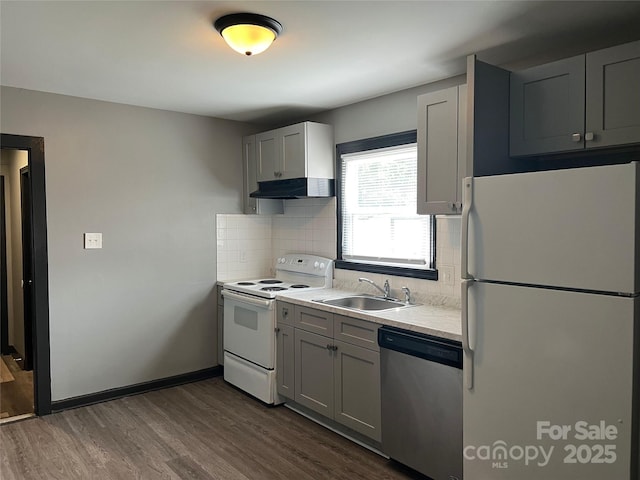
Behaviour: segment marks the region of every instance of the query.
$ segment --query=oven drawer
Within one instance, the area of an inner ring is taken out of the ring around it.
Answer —
[[[333,337],[334,325],[334,314],[316,309],[296,305],[295,308],[294,327],[313,333],[315,333],[329,337]]]

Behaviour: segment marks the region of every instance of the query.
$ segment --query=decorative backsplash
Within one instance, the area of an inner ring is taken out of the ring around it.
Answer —
[[[284,214],[270,215],[216,214],[217,252],[217,279],[224,280],[273,276],[273,260],[286,253],[308,253],[332,258],[336,258],[336,198],[327,198],[311,198],[288,200],[284,202],[285,207]],[[408,286],[417,302],[460,307],[460,216],[438,216],[436,226],[436,262],[439,273],[439,281],[432,281],[335,269],[334,276],[334,286],[354,291],[370,292],[365,285],[357,281],[358,277],[364,276],[382,284],[388,278],[395,296],[402,296],[401,287]]]

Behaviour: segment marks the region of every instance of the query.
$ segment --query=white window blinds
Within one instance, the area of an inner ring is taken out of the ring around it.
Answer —
[[[427,269],[434,267],[430,264],[432,243],[431,234],[431,216],[416,215],[417,175],[417,145],[413,143],[398,146],[341,155],[342,173],[341,209],[342,217],[342,258],[346,260]]]

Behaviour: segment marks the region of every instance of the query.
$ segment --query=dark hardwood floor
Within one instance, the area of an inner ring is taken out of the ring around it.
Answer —
[[[2,359],[8,369],[13,377],[13,380],[0,383],[0,420],[4,420],[5,418],[17,416],[34,412],[34,400],[33,371],[24,371],[10,355],[3,355]]]
[[[311,480],[322,479],[341,480],[414,479],[425,478],[381,457],[366,449],[283,407],[268,407],[231,387],[219,377],[212,379],[56,413],[0,426],[0,476],[1,480],[55,479],[102,479],[265,480],[274,479]]]

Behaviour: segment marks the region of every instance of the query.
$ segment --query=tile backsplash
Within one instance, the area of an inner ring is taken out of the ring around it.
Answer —
[[[217,250],[217,279],[224,280],[273,276],[273,260],[286,253],[303,253],[319,255],[335,259],[337,235],[336,214],[336,198],[332,197],[288,200],[284,201],[284,213],[277,215],[216,214]],[[348,290],[372,293],[371,287],[357,281],[358,277],[364,276],[382,284],[385,279],[389,279],[393,294],[402,299],[401,287],[408,286],[417,302],[460,307],[460,216],[437,216],[436,221],[436,264],[439,274],[439,281],[424,280],[344,270],[334,270],[334,286]]]

